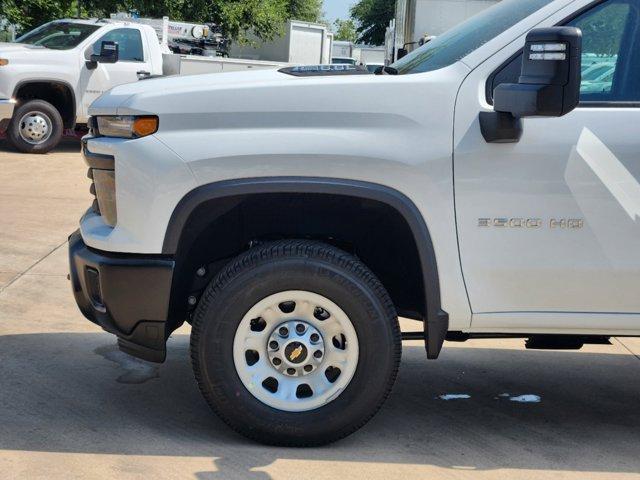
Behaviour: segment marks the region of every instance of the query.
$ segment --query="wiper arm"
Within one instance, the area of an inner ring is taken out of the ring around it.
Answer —
[[[380,75],[398,75],[399,73],[397,69],[393,67],[388,66],[384,66],[375,74]]]

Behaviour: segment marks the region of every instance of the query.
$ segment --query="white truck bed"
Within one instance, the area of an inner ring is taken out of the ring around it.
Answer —
[[[163,54],[163,75],[192,75],[210,73],[216,73],[247,70],[254,69],[276,69],[293,65],[288,63],[220,57],[208,57],[188,55],[168,54]]]

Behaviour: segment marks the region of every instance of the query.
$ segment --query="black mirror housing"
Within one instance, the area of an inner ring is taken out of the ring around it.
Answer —
[[[90,57],[90,62],[103,63],[111,64],[117,62],[119,58],[119,47],[118,43],[111,41],[101,41],[101,48],[99,55],[92,54]]]
[[[498,85],[494,90],[494,112],[480,112],[479,119],[482,135],[488,143],[517,143],[522,136],[523,130],[521,118],[534,116],[557,117],[566,115],[578,106],[580,98],[581,76],[582,30],[572,27],[552,27],[531,30],[527,36],[523,54],[521,74],[517,83],[507,83]]]
[[[494,108],[496,112],[510,113],[515,117],[542,116],[557,117],[565,115],[575,109],[579,103],[581,78],[582,33],[579,29],[572,27],[553,27],[532,30],[527,36],[523,56],[521,75],[517,84],[499,84],[494,91]]]

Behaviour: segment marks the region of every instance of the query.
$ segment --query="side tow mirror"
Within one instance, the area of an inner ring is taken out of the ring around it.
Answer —
[[[573,27],[553,27],[532,30],[527,36],[523,53],[522,68],[518,83],[499,84],[494,91],[494,112],[481,112],[480,119],[482,133],[488,142],[501,143],[518,142],[522,133],[521,118],[530,116],[561,117],[571,112],[577,107],[580,97],[582,40],[581,30]]]
[[[96,68],[97,63],[103,63],[112,64],[118,62],[119,58],[119,46],[117,42],[111,41],[102,41],[101,44],[100,54],[91,54],[89,59],[87,62],[87,68],[92,69]]]

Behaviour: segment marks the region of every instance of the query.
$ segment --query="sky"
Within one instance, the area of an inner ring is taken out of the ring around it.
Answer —
[[[336,18],[345,19],[349,18],[349,10],[351,6],[355,2],[351,0],[324,0],[324,10],[326,17],[329,21],[333,22]]]

